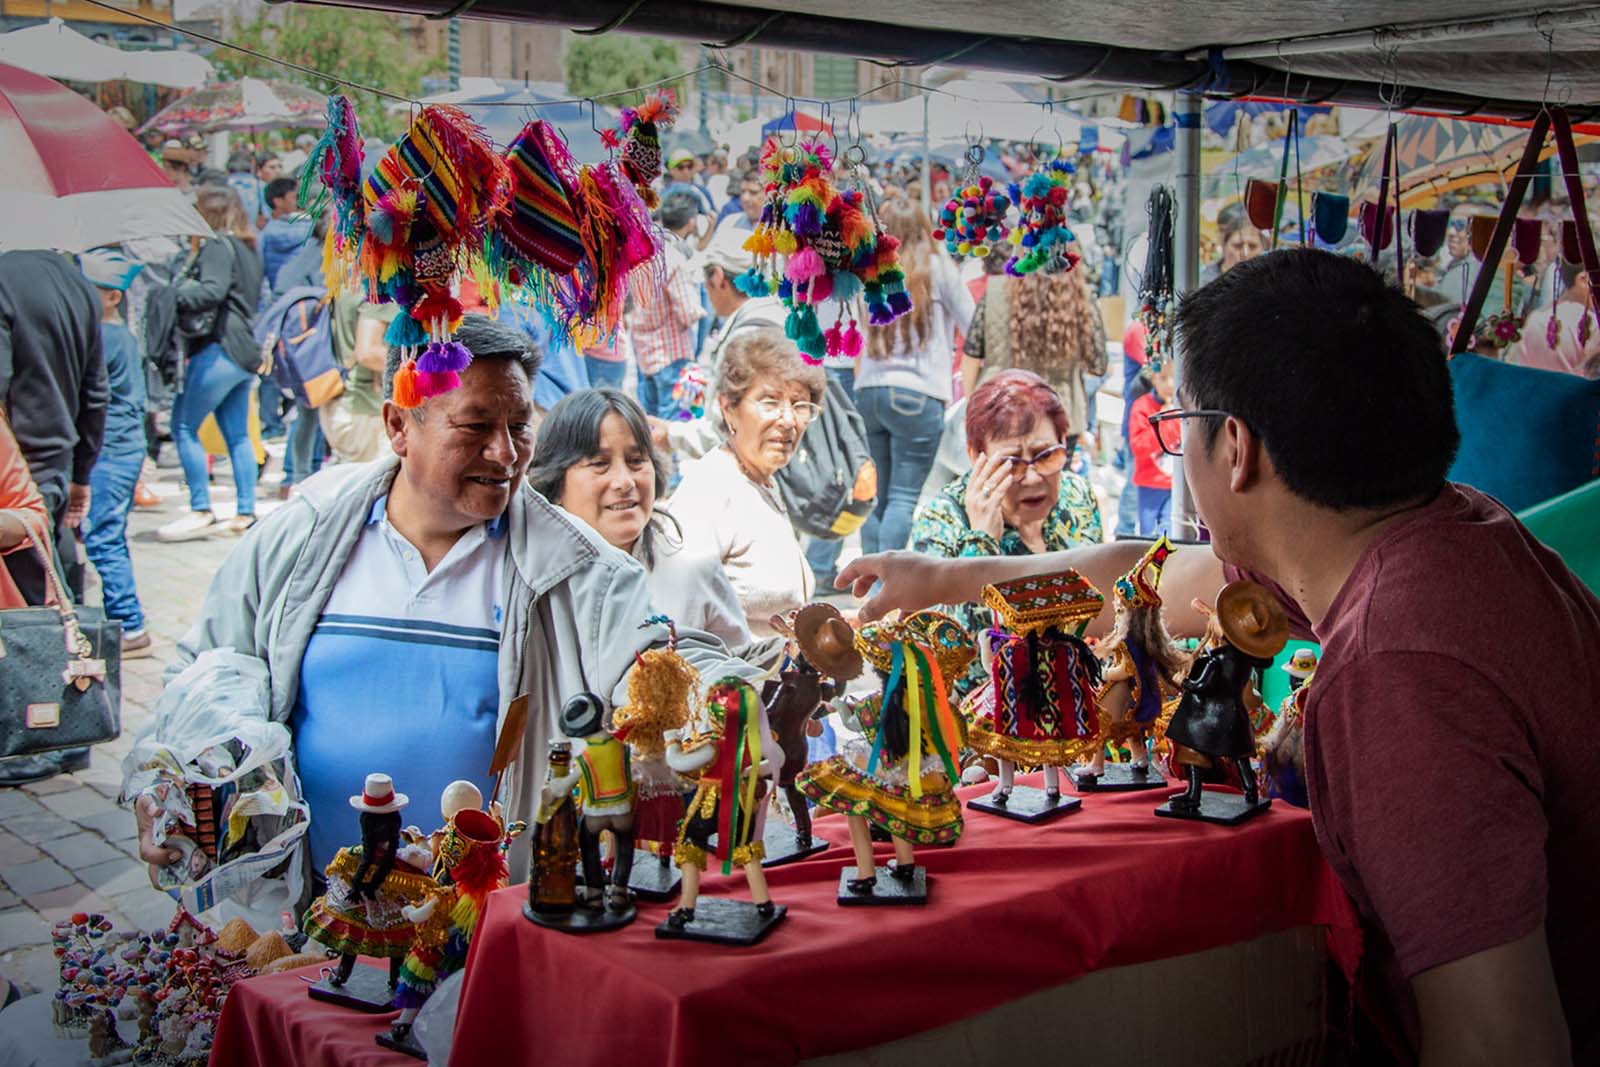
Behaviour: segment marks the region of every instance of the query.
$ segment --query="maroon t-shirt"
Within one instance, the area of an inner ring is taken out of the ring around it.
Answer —
[[[1543,923],[1577,1063],[1600,1062],[1600,748],[1594,731],[1600,706],[1600,600],[1496,501],[1466,486],[1449,485],[1436,500],[1388,527],[1365,551],[1315,633],[1323,646],[1305,717],[1305,753],[1310,805],[1321,848],[1369,924],[1368,965],[1389,969],[1396,1008],[1414,1052],[1418,1044],[1415,1006],[1404,981],[1423,971],[1519,939]],[[1278,590],[1302,631],[1305,618]]]

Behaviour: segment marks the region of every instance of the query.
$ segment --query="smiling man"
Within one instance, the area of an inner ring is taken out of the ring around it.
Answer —
[[[1458,443],[1449,372],[1437,338],[1416,307],[1362,264],[1323,252],[1294,250],[1246,261],[1184,300],[1178,319],[1182,358],[1178,409],[1154,419],[1163,449],[1182,458],[1184,474],[1213,545],[1183,547],[1166,563],[1161,590],[1173,632],[1198,636],[1202,619],[1186,606],[1194,596],[1210,602],[1227,579],[1250,575],[1272,584],[1302,635],[1323,644],[1305,715],[1306,770],[1312,816],[1322,850],[1368,922],[1363,1003],[1386,1038],[1361,1048],[1361,1063],[1600,1063],[1600,981],[1592,965],[1600,949],[1600,763],[1591,726],[1600,700],[1600,601],[1495,500],[1445,479]],[[1145,545],[1130,541],[1032,557],[936,561],[901,553],[857,561],[839,577],[862,593],[884,581],[862,615],[975,599],[985,582],[1073,566],[1103,590],[1136,562]]]
[[[634,654],[667,640],[665,628],[640,624],[653,615],[645,574],[636,562],[522,485],[534,445],[531,383],[539,365],[522,334],[477,315],[468,315],[456,336],[474,355],[457,388],[407,412],[386,401],[382,416],[395,456],[366,465],[340,467],[307,482],[299,494],[246,537],[214,578],[199,621],[179,649],[185,664],[206,649],[228,646],[266,661],[272,684],[272,717],[291,726],[297,768],[311,809],[308,859],[318,873],[338,848],[360,839],[356,813],[346,801],[371,772],[387,773],[426,809],[455,778],[472,780],[490,797],[489,763],[512,700],[525,697],[530,707],[519,759],[500,798],[510,819],[531,819],[531,798],[544,778],[547,744],[564,700],[586,689],[621,702]],[[677,647],[707,677],[756,675],[708,635],[682,626]],[[152,847],[141,803],[141,851],[150,864],[171,863],[177,853]],[[511,855],[513,876],[526,877],[526,848]],[[390,388],[399,357],[391,351],[385,380]]]

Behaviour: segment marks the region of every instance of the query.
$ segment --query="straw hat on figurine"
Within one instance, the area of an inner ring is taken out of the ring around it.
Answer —
[[[824,603],[813,603],[802,607],[795,615],[792,629],[794,638],[806,660],[824,675],[846,681],[859,677],[863,669],[862,654],[855,648],[855,633],[835,606]]]
[[[391,778],[388,774],[374,773],[366,776],[362,794],[348,798],[350,805],[360,812],[376,814],[394,812],[406,806],[409,802],[408,795],[395,792]]]
[[[1288,619],[1280,604],[1264,586],[1250,581],[1234,581],[1225,586],[1217,596],[1216,615],[1224,636],[1228,642],[1247,654],[1258,659],[1271,659],[1281,651],[1291,634]]]
[[[1316,669],[1319,661],[1316,651],[1310,648],[1300,648],[1295,651],[1289,660],[1282,665],[1281,669],[1297,679],[1307,679]]]

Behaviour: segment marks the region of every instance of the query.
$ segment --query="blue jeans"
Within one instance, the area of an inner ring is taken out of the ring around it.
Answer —
[[[1141,537],[1153,537],[1170,532],[1170,505],[1172,493],[1170,489],[1158,489],[1139,486],[1137,489],[1138,532]]]
[[[238,367],[215,342],[188,358],[184,387],[173,403],[172,432],[189,489],[191,510],[211,511],[205,451],[198,438],[198,428],[208,414],[214,414],[227,447],[237,492],[237,514],[254,515],[257,466],[248,431],[248,407],[255,376]]]
[[[1125,441],[1118,452],[1124,461],[1127,476],[1118,501],[1117,523],[1114,532],[1114,538],[1121,539],[1135,537],[1138,532],[1138,491],[1132,479],[1133,466],[1131,452]]]
[[[833,593],[832,580],[837,573],[837,561],[843,546],[843,539],[828,540],[812,539],[806,546],[805,555],[814,575],[819,595]],[[847,395],[854,401],[854,387],[855,371],[853,367],[836,368],[828,366],[826,373],[828,377],[840,383]]]
[[[284,484],[293,485],[304,481],[319,470],[327,455],[326,441],[321,430],[320,421],[316,410],[297,404],[294,423],[289,433],[284,465],[285,473]]]
[[[672,393],[682,371],[689,361],[677,360],[649,376],[640,369],[637,385],[637,397],[646,414],[660,418],[670,418],[675,409]]]
[[[102,580],[104,610],[107,616],[121,620],[125,636],[144,629],[144,619],[137,593],[126,534],[128,515],[145,456],[142,449],[114,453],[102,453],[93,467],[90,478],[91,500],[83,531],[85,552]]]
[[[620,389],[623,385],[626,375],[626,362],[605,360],[585,355],[583,358],[590,386],[594,388],[610,387]]]
[[[275,385],[268,384],[266,388],[260,389],[258,396],[258,413],[260,421],[262,439],[270,439],[284,436],[286,429],[282,416],[283,398],[281,393]]]
[[[873,513],[861,530],[863,552],[868,554],[903,548],[907,543],[921,489],[934,463],[943,428],[944,402],[913,390],[894,387],[869,387],[856,389],[856,401],[865,425],[868,446],[877,469],[878,499]]]

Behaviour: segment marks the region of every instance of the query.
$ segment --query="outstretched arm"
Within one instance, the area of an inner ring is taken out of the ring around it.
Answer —
[[[937,604],[960,604],[979,600],[985,584],[1074,568],[1107,597],[1100,615],[1091,623],[1088,632],[1097,636],[1108,632],[1114,619],[1114,597],[1110,595],[1116,579],[1136,565],[1150,546],[1146,541],[1119,541],[1036,555],[938,559],[903,550],[861,557],[846,566],[834,583],[840,588],[850,588],[858,596],[867,596],[875,583],[882,582],[882,588],[863,603],[859,616],[865,621],[876,620],[895,608],[908,613]],[[1189,605],[1196,597],[1209,604],[1225,583],[1222,565],[1207,545],[1179,545],[1165,564],[1160,588],[1167,626],[1175,637],[1202,636],[1207,620]]]

